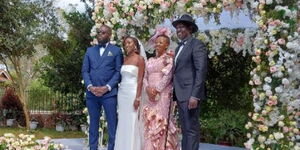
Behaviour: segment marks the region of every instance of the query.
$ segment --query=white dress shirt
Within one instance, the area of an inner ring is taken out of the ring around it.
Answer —
[[[99,50],[100,52],[100,56],[102,56],[105,50],[106,46],[107,48],[108,43],[105,44],[105,48],[103,47],[102,46]]]
[[[177,59],[181,52],[186,43],[185,41],[184,44],[181,45],[177,54],[175,57],[175,61],[174,59],[175,62],[175,66],[176,65]]]

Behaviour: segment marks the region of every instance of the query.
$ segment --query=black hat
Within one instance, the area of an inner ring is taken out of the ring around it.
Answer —
[[[195,22],[191,16],[187,14],[183,14],[185,15],[182,15],[179,19],[174,21],[173,23],[172,21],[172,25],[176,28],[176,27],[178,23],[182,23],[186,24],[190,26],[192,26],[192,33],[197,32],[198,30],[198,28],[196,24],[195,23]]]

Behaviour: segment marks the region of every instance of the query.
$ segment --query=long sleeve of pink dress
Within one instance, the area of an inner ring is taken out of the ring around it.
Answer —
[[[143,150],[164,150],[166,145],[168,150],[179,150],[178,143],[178,131],[176,127],[174,119],[172,114],[169,115],[170,104],[171,106],[172,104],[171,96],[172,92],[172,70],[173,62],[172,58],[165,54],[159,57],[151,58],[147,61],[146,66],[144,80],[144,86],[147,87],[147,86],[155,88],[159,93],[158,99],[154,102],[147,100],[145,105],[143,108],[144,132],[145,136]],[[167,144],[166,141],[166,135],[167,137]]]

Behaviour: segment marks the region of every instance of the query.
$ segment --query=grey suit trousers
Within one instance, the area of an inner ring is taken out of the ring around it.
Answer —
[[[181,144],[182,150],[199,150],[200,134],[200,125],[199,120],[200,106],[199,102],[197,108],[189,110],[188,107],[188,105],[189,101],[185,101],[183,102],[177,101],[178,110],[179,112],[179,116],[182,133],[182,142]]]

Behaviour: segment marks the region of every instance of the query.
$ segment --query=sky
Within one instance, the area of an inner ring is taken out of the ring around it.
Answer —
[[[55,6],[61,8],[65,10],[69,10],[71,9],[70,5],[74,5],[78,11],[79,10],[81,12],[83,12],[85,10],[85,6],[84,3],[79,0],[55,0]]]

